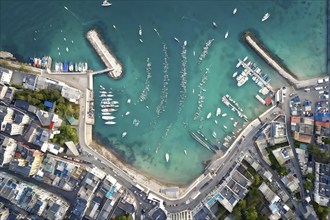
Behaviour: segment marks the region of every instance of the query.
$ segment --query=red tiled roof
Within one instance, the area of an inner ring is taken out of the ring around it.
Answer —
[[[330,128],[330,122],[327,122],[315,121],[315,125],[318,126],[329,128]]]
[[[271,96],[267,96],[264,100],[266,105],[268,106],[269,105],[272,103],[272,99]]]
[[[291,122],[298,123],[300,123],[300,117],[297,117],[291,116]]]

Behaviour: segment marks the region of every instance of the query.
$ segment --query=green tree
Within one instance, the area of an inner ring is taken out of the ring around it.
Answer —
[[[304,184],[305,189],[308,190],[312,190],[313,188],[313,183],[309,181],[305,181]]]
[[[256,220],[258,218],[258,214],[255,207],[254,207],[247,209],[245,212],[245,214],[246,220]]]
[[[313,173],[309,173],[306,175],[307,179],[308,179],[312,181],[313,181],[315,177]]]

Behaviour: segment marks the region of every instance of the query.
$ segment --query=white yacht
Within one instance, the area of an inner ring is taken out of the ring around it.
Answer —
[[[127,102],[129,105],[131,103],[131,99],[128,99]]]
[[[187,46],[187,41],[184,41],[184,46]]]
[[[122,134],[122,138],[126,136],[127,134],[127,132],[123,132]]]
[[[165,156],[166,162],[168,162],[170,158],[169,153],[166,153]]]
[[[212,112],[208,113],[207,118],[208,119],[211,117],[212,113],[210,113]]]
[[[140,24],[139,27],[139,35],[142,36],[142,28]]]
[[[225,39],[227,39],[229,34],[228,30],[225,35]]]
[[[249,78],[246,76],[242,78],[238,81],[237,85],[239,86],[239,87],[243,85],[247,82]]]
[[[236,77],[238,73],[237,70],[233,75],[233,77]]]
[[[106,120],[110,120],[115,119],[115,116],[102,116],[102,119]]]
[[[262,18],[261,22],[262,21],[263,22],[267,20],[270,16],[269,12],[268,14],[267,12]]]
[[[112,121],[108,121],[104,123],[107,125],[113,125],[117,123],[113,121]]]
[[[104,0],[102,4],[103,7],[107,7],[112,5],[112,3],[109,3],[108,0]]]
[[[228,115],[225,113],[221,115],[223,116],[221,117],[224,117]]]
[[[234,8],[233,12],[232,13],[234,16],[237,12],[237,8]]]
[[[217,26],[216,22],[212,21],[214,22],[212,23],[214,28],[217,28]]]
[[[217,107],[216,116],[219,116],[221,114],[221,110],[222,109],[218,108]]]

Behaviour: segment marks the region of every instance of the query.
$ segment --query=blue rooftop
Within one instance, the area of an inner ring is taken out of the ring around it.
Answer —
[[[44,103],[44,107],[45,106],[49,108],[52,108],[53,107],[53,103],[49,101],[45,101]]]

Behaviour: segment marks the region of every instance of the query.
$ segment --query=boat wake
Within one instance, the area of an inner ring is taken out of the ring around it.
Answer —
[[[179,113],[181,112],[184,106],[184,101],[186,97],[187,89],[187,52],[186,47],[187,43],[185,40],[184,43],[182,47],[181,58],[182,58],[181,75],[181,82],[180,84],[181,86],[179,106]]]
[[[167,103],[168,93],[168,85],[169,81],[168,68],[168,58],[167,47],[165,43],[163,45],[164,58],[164,62],[163,73],[164,74],[163,79],[163,86],[161,94],[161,100],[159,105],[157,106],[156,111],[156,112],[159,117],[161,113],[165,111],[166,103]]]
[[[197,120],[199,118],[202,111],[204,101],[205,97],[203,96],[203,92],[207,91],[203,88],[203,87],[206,82],[207,82],[209,69],[207,67],[206,70],[202,76],[202,79],[198,86],[199,90],[198,97],[198,105],[197,110],[194,117],[194,120]]]
[[[145,86],[140,96],[139,101],[142,102],[146,100],[148,96],[148,92],[150,91],[150,78],[152,77],[151,72],[151,63],[149,58],[147,58],[146,76],[145,85]]]
[[[198,63],[200,64],[206,56],[208,54],[208,50],[214,40],[215,39],[210,39],[212,40],[208,40],[203,48],[203,50],[200,56],[199,55],[199,59]]]
[[[168,125],[163,136],[162,135],[162,140],[163,140],[167,137],[172,126],[172,123]]]
[[[64,9],[68,11],[70,13],[82,24],[83,23],[79,17],[73,12],[65,6],[64,5]]]

